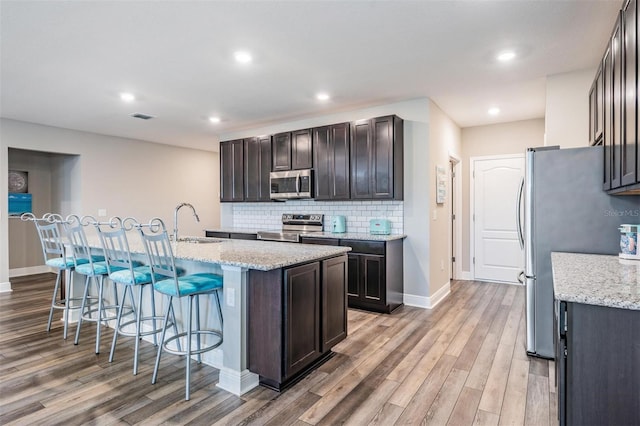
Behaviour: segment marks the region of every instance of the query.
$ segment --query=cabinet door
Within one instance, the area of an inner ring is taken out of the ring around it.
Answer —
[[[613,189],[621,187],[621,161],[622,125],[622,98],[623,94],[622,75],[622,34],[620,18],[619,18],[613,34],[611,42],[612,84],[612,127],[611,132],[612,136],[611,143],[611,188]]]
[[[372,178],[371,169],[371,124],[369,120],[361,120],[352,123],[351,128],[351,148],[350,152],[351,174],[351,199],[371,199],[371,182]]]
[[[375,118],[372,121],[372,134],[373,140],[371,145],[372,149],[372,198],[381,199],[393,199],[393,183],[394,171],[393,166],[394,120],[393,116]]]
[[[638,98],[637,37],[637,0],[630,0],[623,12],[624,42],[623,49],[624,55],[623,94],[624,92],[623,134],[621,148],[621,186],[637,183],[638,179],[638,113],[637,102]]]
[[[361,287],[360,260],[360,255],[354,254],[348,254],[348,269],[347,292],[349,298],[361,298]]]
[[[364,274],[363,281],[364,286],[363,291],[363,296],[366,301],[371,302],[380,302],[382,305],[386,303],[385,267],[385,260],[383,256],[365,255],[361,255],[361,269]]]
[[[349,199],[349,148],[350,141],[349,136],[350,123],[343,123],[330,126],[325,126],[313,129],[313,135],[315,182],[316,191],[315,198],[318,200],[345,200]]]
[[[347,256],[342,256],[330,259],[323,262],[322,271],[322,350],[323,354],[332,348],[334,345],[346,338],[347,332],[347,295],[346,291],[347,275]]]
[[[274,135],[272,143],[272,170],[275,171],[291,170],[291,132],[287,132]]]
[[[232,141],[220,142],[220,202],[235,202],[244,200],[244,178],[243,167],[244,147],[243,140],[236,140]]]
[[[205,231],[205,237],[221,238],[226,239],[230,238],[230,233],[226,232],[214,231],[207,231],[209,230]]]
[[[291,169],[296,170],[305,169],[309,169],[313,167],[312,133],[310,129],[306,129],[293,132],[291,138]]]
[[[596,144],[596,139],[597,113],[597,78],[593,83],[589,92],[589,145],[592,146]]]
[[[603,189],[607,190],[611,189],[611,147],[613,135],[612,130],[612,73],[611,50],[609,46],[606,51],[603,60],[603,72],[604,94],[604,105],[603,112],[604,116],[603,133],[603,150],[604,154],[603,161],[604,161],[603,168],[604,173],[603,180]]]
[[[596,112],[595,135],[595,140],[597,144],[601,144],[603,135],[604,127],[604,104],[605,100],[604,95],[604,75],[601,64],[599,69],[597,73],[596,84],[597,91],[596,98]]]
[[[321,298],[320,267],[319,261],[309,264],[285,269],[285,309],[284,331],[285,349],[285,377],[287,378],[300,371],[307,366],[321,355],[320,318],[320,302]]]
[[[271,170],[271,136],[263,136],[245,139],[245,161],[244,165],[245,175],[245,201],[270,201],[269,174]]]

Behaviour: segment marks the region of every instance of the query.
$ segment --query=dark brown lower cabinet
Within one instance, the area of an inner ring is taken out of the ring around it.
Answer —
[[[261,384],[273,389],[282,390],[298,381],[307,373],[331,356],[331,348],[347,336],[346,278],[347,272],[347,256],[343,255],[321,261],[270,271],[250,271],[248,287],[248,358],[249,370],[259,375]]]
[[[402,239],[386,241],[340,240],[340,245],[352,247],[352,251],[348,253],[348,306],[350,307],[385,313],[390,313],[403,304],[403,244]]]
[[[558,389],[558,413],[560,425],[636,425],[640,423],[640,311],[576,303],[563,302],[556,300],[555,311],[556,355],[556,377]]]
[[[205,237],[223,238],[251,240],[257,240],[257,234],[251,233],[239,233],[241,232],[236,233],[230,232],[213,231],[205,230]]]

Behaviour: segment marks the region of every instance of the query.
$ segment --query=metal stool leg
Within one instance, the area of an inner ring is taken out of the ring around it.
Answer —
[[[155,384],[157,380],[159,365],[166,335],[168,321],[169,319],[170,313],[173,313],[174,323],[174,329],[177,335],[177,329],[175,325],[175,314],[172,308],[172,297],[169,297],[169,300],[164,319],[163,329],[162,330],[160,343],[158,347],[158,350],[151,383]],[[178,342],[179,344],[179,339],[176,339]]]
[[[77,324],[75,337],[74,344],[78,346],[79,340],[80,332],[83,321],[83,317],[86,306],[89,290],[89,286],[91,277],[87,274],[85,281],[83,296],[80,309],[80,313]]]
[[[64,312],[64,326],[63,337],[66,341],[68,332],[69,312],[71,308],[71,292],[73,276],[73,272],[66,268],[68,274],[68,278],[65,284],[65,297],[64,301],[65,305]]]
[[[58,270],[56,281],[52,298],[51,306],[49,316],[47,327],[47,332],[50,332],[52,322],[53,318],[54,307],[56,302],[56,298],[59,290],[61,279],[61,270]]]
[[[125,299],[126,301],[127,290],[129,290],[129,286],[126,286],[124,290],[124,294],[119,306],[117,315],[116,320],[110,353],[109,362],[113,362],[118,333],[121,322],[122,314],[124,307]]]
[[[190,384],[191,362],[191,345],[192,323],[192,316],[193,300],[193,296],[189,296],[189,301],[187,326],[186,357],[186,400],[190,400]]]
[[[104,311],[103,290],[104,278],[101,274],[99,277],[94,276],[93,279],[97,281],[98,291],[98,317],[96,323],[97,330],[96,331],[96,342],[95,353],[99,355],[100,349],[101,328],[104,317],[106,320],[106,315]]]
[[[201,329],[200,324],[200,312],[199,299],[199,295],[195,295],[194,300],[195,298],[196,310],[196,329],[199,331],[196,334],[196,348],[198,352],[197,355],[197,362],[199,365],[202,361],[201,358],[201,353],[199,353],[199,352],[201,348],[201,333],[199,333]]]
[[[138,294],[138,309],[136,313],[136,329],[135,333],[134,354],[134,359],[133,374],[137,376],[138,368],[138,355],[141,336],[140,337],[141,329],[142,305],[142,301],[143,285],[140,284]]]

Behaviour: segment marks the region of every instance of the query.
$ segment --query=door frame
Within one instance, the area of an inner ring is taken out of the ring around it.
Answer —
[[[460,157],[456,153],[449,152],[449,162],[454,163],[455,183],[455,188],[452,188],[453,192],[453,210],[449,205],[448,214],[448,267],[450,272],[452,269],[452,260],[450,255],[453,251],[451,245],[453,242],[455,251],[454,252],[456,260],[453,270],[453,279],[458,280],[463,279],[462,264],[462,169],[463,163]],[[457,218],[452,225],[452,213]],[[455,227],[451,236],[453,224]]]
[[[475,220],[474,216],[475,208],[475,161],[496,160],[514,158],[522,158],[524,161],[525,155],[524,153],[515,153],[513,154],[509,154],[485,156],[480,156],[470,157],[469,182],[469,195],[470,199],[469,210],[469,251],[470,273],[472,281],[476,279],[475,270],[475,264],[474,260],[475,254]],[[517,282],[512,284],[517,285]]]

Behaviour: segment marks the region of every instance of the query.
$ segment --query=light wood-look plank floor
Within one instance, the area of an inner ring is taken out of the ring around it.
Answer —
[[[184,360],[168,354],[163,360],[157,385],[150,384],[156,347],[148,343],[141,344],[140,370],[137,376],[132,375],[132,339],[121,338],[114,363],[107,362],[112,331],[104,329],[101,354],[94,354],[95,324],[83,326],[80,344],[74,347],[72,333],[66,342],[62,338],[62,321],[56,321],[50,334],[45,332],[50,298],[54,282],[51,274],[45,274],[13,280],[13,293],[0,294],[0,424],[31,425],[35,424],[150,425],[164,424],[321,425],[382,425],[405,424],[462,425],[557,425],[557,412],[553,362],[527,357],[524,346],[523,287],[464,281],[452,281],[450,296],[433,310],[403,307],[390,316],[349,310],[349,337],[334,348],[335,356],[296,385],[281,394],[259,387],[240,398],[217,388],[218,372],[214,367],[193,364],[192,399],[184,402]]]

